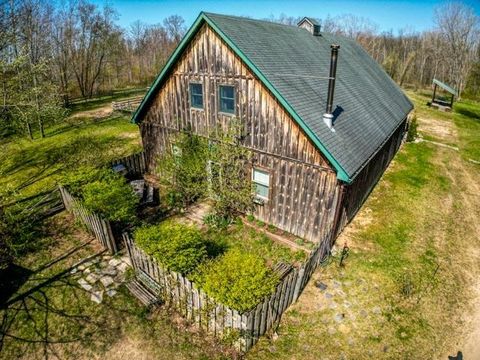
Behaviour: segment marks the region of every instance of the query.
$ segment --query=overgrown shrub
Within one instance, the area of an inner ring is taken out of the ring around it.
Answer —
[[[83,203],[87,209],[100,215],[109,220],[126,223],[134,220],[139,199],[132,188],[123,177],[112,173],[112,175],[87,184],[83,188]]]
[[[211,134],[212,142],[209,155],[211,161],[210,172],[210,179],[213,202],[212,210],[217,216],[231,221],[240,213],[246,213],[253,209],[254,201],[252,184],[247,171],[248,167],[251,162],[252,153],[242,145],[243,137],[243,125],[238,119],[234,119],[229,123],[229,128],[225,131],[219,129],[213,134]]]
[[[137,245],[147,253],[155,257],[166,268],[183,274],[187,274],[194,270],[200,263],[206,259],[207,255],[206,243],[203,238],[201,232],[195,227],[182,224],[171,221],[166,221],[156,225],[144,226],[137,229],[134,234],[134,238]]]
[[[279,280],[273,271],[267,267],[264,260],[256,254],[248,253],[235,249],[226,252],[223,256],[203,264],[198,269],[193,276],[193,280],[210,296],[230,307],[242,312],[251,309],[266,296],[272,293]]]
[[[83,186],[91,182],[96,181],[111,175],[111,171],[109,169],[96,167],[92,166],[88,166],[84,165],[77,168],[73,171],[67,172],[64,176],[62,180],[63,185],[68,188],[69,193],[76,197],[82,197]]]
[[[416,113],[415,115],[414,113],[410,121],[407,134],[407,138],[406,141],[409,142],[413,142],[418,137],[418,133],[417,131],[418,125]]]
[[[162,183],[168,187],[167,198],[167,203],[171,208],[178,209],[184,208],[205,195],[208,187],[207,182],[207,171],[206,173],[208,150],[207,140],[191,133],[181,133],[176,135],[172,140],[173,145],[171,151],[165,153],[159,162],[157,170],[161,176]]]

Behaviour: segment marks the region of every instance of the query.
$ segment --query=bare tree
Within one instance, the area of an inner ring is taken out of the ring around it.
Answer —
[[[111,49],[112,41],[117,38],[119,31],[113,22],[115,13],[109,6],[105,6],[101,12],[96,5],[80,0],[74,12],[73,39],[70,51],[73,71],[82,97],[92,97],[99,78],[105,66],[108,54]]]
[[[479,19],[473,9],[462,3],[458,2],[449,2],[435,9],[435,19],[438,30],[445,46],[444,50],[446,55],[444,60],[448,67],[448,80],[454,84],[461,94],[465,87],[467,76],[472,66],[479,40]]]

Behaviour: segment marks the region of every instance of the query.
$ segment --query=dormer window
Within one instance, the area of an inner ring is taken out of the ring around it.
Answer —
[[[190,83],[190,93],[191,107],[194,108],[199,109],[203,109],[203,85],[198,83]]]
[[[220,85],[219,89],[220,111],[221,112],[225,113],[234,114],[235,112],[235,91],[234,86]]]

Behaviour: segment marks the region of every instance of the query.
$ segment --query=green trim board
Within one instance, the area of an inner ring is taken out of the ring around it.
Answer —
[[[341,166],[320,141],[319,139],[303,121],[291,106],[281,95],[262,73],[224,33],[217,26],[213,21],[211,21],[205,13],[201,12],[200,14],[173,53],[137,109],[132,118],[132,122],[138,124],[141,120],[140,118],[146,106],[153,98],[155,92],[159,87],[171,68],[181,55],[183,51],[193,37],[198,31],[205,21],[241,59],[272,93],[287,111],[292,116],[302,129],[334,167],[337,172],[337,179],[351,184],[352,180]]]
[[[434,78],[433,80],[433,84],[440,86],[443,89],[451,94],[455,96],[458,96],[458,91],[448,85]]]

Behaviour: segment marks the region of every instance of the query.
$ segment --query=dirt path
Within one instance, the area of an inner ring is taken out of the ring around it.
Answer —
[[[471,264],[471,268],[467,269],[472,300],[463,316],[463,323],[466,325],[456,345],[458,349],[445,349],[447,352],[444,357],[456,355],[457,351],[461,351],[465,359],[480,359],[480,245],[480,223],[478,220],[480,216],[480,188],[476,172],[476,166],[461,159],[458,149],[446,144],[430,141],[430,143],[447,148],[459,155],[454,155],[455,160],[444,167],[446,173],[450,178],[457,190],[454,196],[458,196],[461,204],[465,228],[472,242],[468,250],[469,258],[466,263]],[[457,142],[458,138],[458,132],[453,127],[453,122],[440,121],[429,118],[427,119],[419,118],[420,130],[435,136],[441,140],[447,142]]]
[[[72,118],[88,117],[91,118],[103,118],[107,117],[111,115],[113,111],[111,103],[108,104],[108,105],[97,108],[90,110],[81,111],[77,112],[70,117]]]

